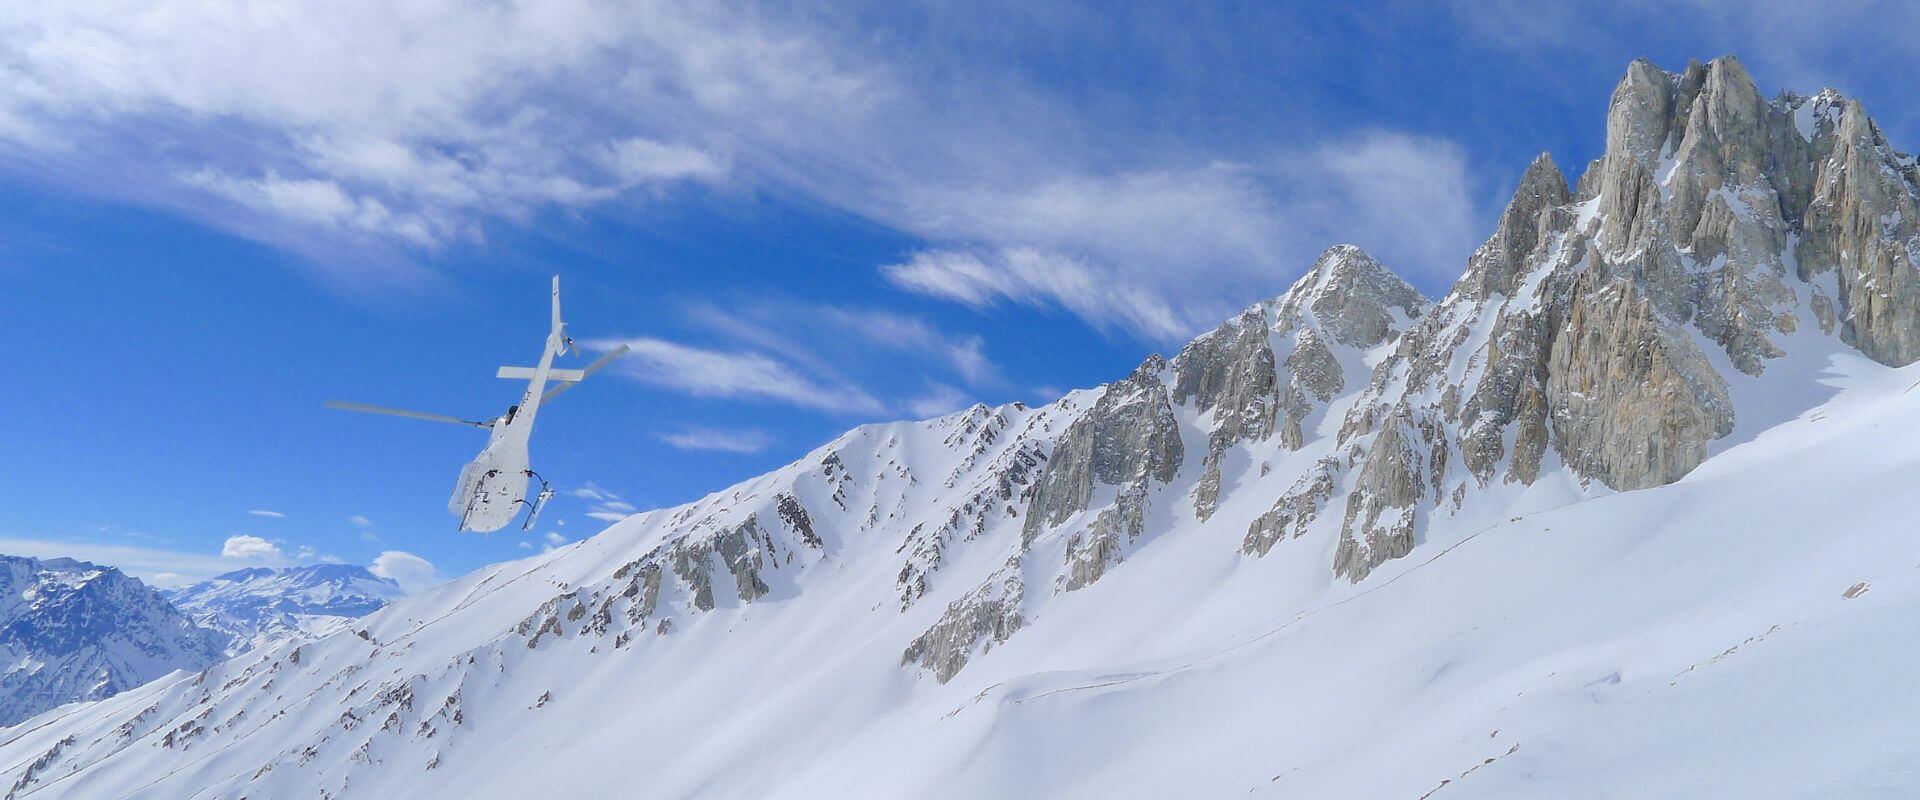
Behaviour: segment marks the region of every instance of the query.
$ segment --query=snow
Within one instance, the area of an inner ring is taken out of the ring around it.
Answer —
[[[1069,594],[1029,585],[1025,629],[973,661],[948,685],[899,665],[900,649],[1007,551],[1019,520],[1001,519],[936,573],[931,595],[901,614],[892,596],[902,526],[963,493],[938,481],[967,454],[944,444],[960,419],[862,428],[786,470],[715,495],[694,508],[740,510],[787,486],[800,493],[829,543],[817,562],[781,575],[767,600],[742,605],[720,571],[716,612],[675,615],[673,632],[614,649],[611,638],[563,636],[531,648],[510,629],[553,595],[594,583],[675,533],[688,508],[642,514],[558,552],[490,568],[378,612],[360,627],[300,646],[299,665],[289,665],[290,641],[241,657],[200,679],[185,674],[92,706],[72,706],[0,735],[0,765],[9,779],[76,730],[83,770],[42,785],[44,796],[177,796],[245,784],[261,764],[283,760],[257,783],[256,796],[299,795],[338,780],[369,796],[1246,796],[1538,797],[1545,796],[1908,796],[1919,781],[1907,767],[1920,752],[1908,731],[1920,699],[1897,690],[1920,665],[1920,550],[1905,507],[1920,453],[1920,368],[1889,370],[1852,355],[1827,354],[1818,370],[1770,362],[1767,383],[1809,380],[1781,403],[1816,403],[1738,440],[1674,486],[1582,500],[1578,485],[1554,480],[1476,493],[1457,516],[1436,516],[1423,546],[1354,587],[1330,578],[1331,535],[1283,541],[1264,559],[1237,553],[1246,523],[1299,469],[1290,463],[1260,478],[1251,460],[1208,524],[1176,515],[1095,585]],[[341,713],[402,685],[414,706],[396,733],[374,712],[344,730]],[[842,520],[813,464],[837,450],[855,476]],[[196,714],[198,695],[233,682],[185,750],[153,744]],[[1066,424],[1052,408],[1007,410],[1010,430]],[[867,506],[896,492],[898,522],[860,531]],[[321,753],[364,749],[364,763],[330,756],[303,770],[295,753],[321,736]],[[1180,507],[1196,464],[1158,494],[1156,509]],[[1037,567],[1055,564],[1070,524],[1031,551]],[[118,745],[112,731],[152,705],[131,745]],[[921,477],[907,490],[890,461]],[[457,691],[460,724],[440,710]]]

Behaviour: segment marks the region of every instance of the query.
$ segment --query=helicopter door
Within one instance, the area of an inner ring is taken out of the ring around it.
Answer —
[[[479,489],[480,482],[488,468],[480,459],[467,464],[462,468],[455,489],[450,498],[449,505],[450,513],[464,518],[468,512],[474,496]]]

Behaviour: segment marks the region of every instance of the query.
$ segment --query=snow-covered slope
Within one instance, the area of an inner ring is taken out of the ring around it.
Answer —
[[[1914,160],[1888,146],[1857,104],[1829,95],[1761,101],[1735,61],[1724,59],[1672,75],[1635,63],[1609,108],[1609,153],[1572,189],[1547,159],[1530,167],[1498,229],[1447,297],[1431,305],[1358,249],[1333,247],[1289,290],[1118,381],[1040,406],[977,407],[936,420],[862,426],[781,469],[681,507],[641,513],[569,548],[484,570],[393,605],[319,641],[272,643],[205,671],[48,714],[0,733],[0,774],[18,796],[699,796],[746,797],[1139,796],[1430,797],[1909,796],[1920,790],[1908,728],[1920,697],[1901,688],[1919,666],[1920,554],[1907,501],[1920,477],[1920,372],[1919,327]]]
[[[180,669],[197,670],[219,661],[222,655],[218,634],[197,628],[156,591],[114,569],[69,559],[37,559],[0,555],[0,664],[6,671],[0,678],[0,724],[12,724],[62,704],[104,698]]]
[[[332,632],[406,595],[393,580],[375,576],[361,565],[319,564],[284,568],[257,567],[230,572],[197,584],[165,592],[169,600],[203,627],[217,630],[231,637],[226,650],[231,655],[283,637],[310,638]]]

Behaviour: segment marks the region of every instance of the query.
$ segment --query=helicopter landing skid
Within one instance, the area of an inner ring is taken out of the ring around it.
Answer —
[[[530,510],[527,517],[522,526],[522,530],[529,530],[533,528],[546,504],[556,493],[543,478],[531,470],[527,470],[525,474],[534,479],[540,481],[541,488],[533,502],[522,498],[520,502],[528,506]]]

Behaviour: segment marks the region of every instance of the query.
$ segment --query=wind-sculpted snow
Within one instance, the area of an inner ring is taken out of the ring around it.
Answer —
[[[1833,94],[1761,101],[1736,63],[1727,58],[1673,75],[1636,63],[1610,103],[1607,152],[1572,189],[1549,157],[1530,165],[1497,229],[1447,296],[1432,305],[1357,248],[1331,247],[1289,290],[1113,382],[1042,406],[978,406],[934,420],[861,426],[779,470],[681,506],[638,514],[566,549],[482,571],[389,606],[331,637],[268,645],[203,671],[46,714],[0,734],[0,782],[19,796],[640,796],[789,797],[1094,796],[1481,797],[1915,794],[1909,677],[1920,665],[1920,549],[1902,504],[1920,467],[1920,367],[1894,368],[1914,357],[1912,158],[1889,149],[1856,103]]]

